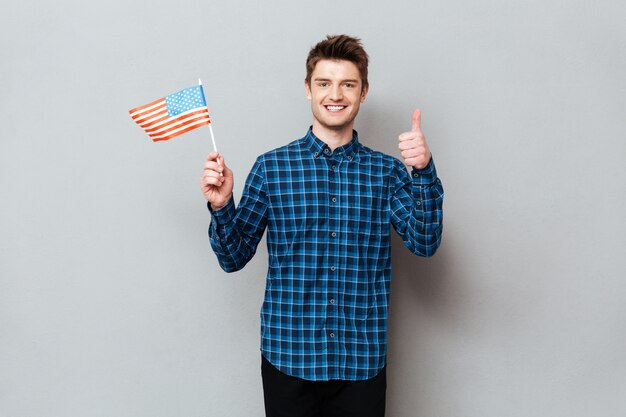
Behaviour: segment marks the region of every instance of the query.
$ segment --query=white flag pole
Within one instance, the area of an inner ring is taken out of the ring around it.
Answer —
[[[217,152],[216,142],[215,141],[213,132],[211,124],[209,122],[209,128],[212,141],[213,147],[215,152]]]
[[[212,128],[212,124],[211,121],[208,125],[209,127],[211,138],[213,146],[214,152],[218,152]],[[202,89],[202,83],[200,78],[198,78],[198,82]],[[220,166],[222,165],[222,162],[220,160],[220,158],[218,158],[217,161]],[[223,173],[220,173],[220,176],[223,176]]]
[[[208,124],[210,132],[210,133],[214,151],[218,153],[217,148],[212,128],[212,123],[210,123]],[[198,80],[199,85],[202,86],[202,83],[200,77]]]

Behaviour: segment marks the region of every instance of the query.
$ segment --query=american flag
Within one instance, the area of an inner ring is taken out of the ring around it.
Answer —
[[[169,139],[204,125],[211,123],[202,87],[200,85],[187,88],[145,105],[133,109],[129,111],[132,118],[155,142]]]

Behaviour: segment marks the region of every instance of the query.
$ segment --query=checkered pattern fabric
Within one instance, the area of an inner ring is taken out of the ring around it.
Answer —
[[[364,380],[375,376],[386,364],[386,347],[387,313],[391,281],[390,224],[394,227],[408,249],[419,256],[430,256],[436,251],[441,241],[443,190],[432,160],[426,168],[409,173],[400,160],[362,146],[355,131],[351,142],[333,151],[309,130],[305,137],[262,155],[257,159],[246,181],[242,197],[237,209],[232,199],[225,207],[213,212],[208,238],[221,266],[227,272],[241,270],[253,255],[266,228],[269,262],[264,303],[261,310],[261,352],[282,373],[309,380]]]

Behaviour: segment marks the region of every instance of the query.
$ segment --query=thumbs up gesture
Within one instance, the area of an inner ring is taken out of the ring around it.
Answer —
[[[419,169],[425,168],[428,164],[431,158],[431,153],[421,128],[421,109],[416,109],[413,114],[412,121],[412,128],[410,132],[406,132],[399,135],[399,148],[406,164]]]

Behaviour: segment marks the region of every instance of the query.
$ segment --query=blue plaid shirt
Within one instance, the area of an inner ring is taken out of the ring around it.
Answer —
[[[419,256],[432,256],[441,241],[443,190],[432,161],[422,170],[413,169],[410,176],[402,161],[360,145],[356,131],[351,142],[333,151],[309,130],[305,137],[258,157],[246,181],[238,209],[231,198],[226,206],[212,213],[209,237],[221,267],[228,272],[239,270],[252,258],[266,227],[269,261],[264,302],[261,311],[261,352],[272,364],[285,374],[309,380],[364,380],[375,376],[386,364],[386,333],[391,274],[390,243],[390,223],[402,238],[405,246]]]

